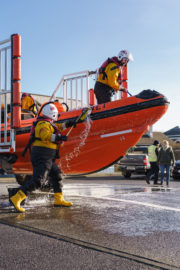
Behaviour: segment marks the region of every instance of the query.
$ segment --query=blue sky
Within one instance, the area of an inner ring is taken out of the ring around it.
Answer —
[[[5,39],[15,32],[22,36],[22,90],[33,93],[45,94],[49,95],[56,87],[59,81],[64,74],[86,70],[94,70],[99,67],[106,58],[117,54],[122,49],[127,49],[132,52],[134,59],[129,65],[129,90],[132,94],[136,94],[145,89],[153,89],[162,93],[169,99],[171,103],[167,113],[154,126],[155,131],[165,131],[179,124],[180,106],[179,102],[180,100],[180,36],[179,32],[180,22],[180,0],[90,0],[92,1],[83,0],[0,0],[1,13],[0,20],[0,41]]]

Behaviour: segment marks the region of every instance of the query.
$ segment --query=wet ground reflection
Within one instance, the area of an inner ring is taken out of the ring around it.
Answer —
[[[89,230],[95,234],[99,231],[114,234],[121,234],[127,236],[144,236],[153,232],[164,231],[180,231],[180,189],[143,186],[134,186],[118,184],[113,185],[103,184],[79,184],[77,183],[65,185],[64,190],[65,198],[72,200],[75,206],[69,208],[53,208],[53,196],[52,192],[47,193],[38,191],[30,195],[25,204],[26,214],[18,214],[14,212],[14,208],[10,207],[7,195],[0,195],[0,214],[14,222],[22,222],[31,226],[39,226],[45,230],[49,223],[57,225],[57,228],[61,228],[61,233],[67,233],[74,237],[80,231],[84,232]],[[69,231],[69,226],[73,230]]]

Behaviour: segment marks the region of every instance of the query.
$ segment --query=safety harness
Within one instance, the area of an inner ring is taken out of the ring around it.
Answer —
[[[51,119],[43,117],[44,116],[41,116],[37,117],[36,121],[34,121],[30,131],[30,134],[29,141],[24,150],[22,154],[23,158],[29,148],[29,152],[31,149],[31,147],[32,143],[36,140],[40,140],[41,142],[41,138],[37,137],[35,137],[35,128],[38,123],[39,122],[41,121],[50,123],[51,125],[54,129],[54,134],[60,134],[60,132],[56,125],[53,123]],[[59,141],[61,142],[59,142],[55,144],[60,144],[63,142]]]
[[[113,56],[115,57],[109,58],[103,63],[99,69],[99,74],[103,74],[102,80],[103,79],[104,81],[107,77],[107,75],[105,71],[105,70],[108,64],[113,63],[114,63],[117,65],[113,67],[112,70],[118,68],[119,68],[120,65],[117,57]]]

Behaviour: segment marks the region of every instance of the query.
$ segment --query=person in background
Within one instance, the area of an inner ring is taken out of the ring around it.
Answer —
[[[161,185],[163,185],[164,177],[164,172],[166,168],[166,185],[169,186],[170,178],[170,172],[171,166],[174,166],[175,162],[174,152],[173,151],[171,146],[169,146],[169,142],[166,140],[164,140],[161,148],[158,155],[158,160],[160,168],[161,178]]]
[[[122,82],[121,78],[122,76],[121,72],[122,74],[121,67],[127,65],[128,61],[133,61],[133,57],[132,54],[125,50],[121,50],[123,51],[120,51],[117,57],[115,56],[106,60],[99,69],[98,74],[99,72],[98,78],[96,82],[94,87],[94,91],[97,101],[98,104],[106,103],[111,101],[111,98],[114,92],[120,90],[120,87]]]
[[[23,93],[21,99],[21,106],[22,110],[27,110],[32,111],[36,116],[37,112],[37,109],[36,104],[33,97],[29,94],[25,93]]]
[[[7,103],[6,108],[5,110],[5,106],[3,102],[1,105],[1,123],[4,123],[6,120],[5,120],[7,116],[7,121],[9,124],[11,119],[10,107],[10,104],[8,104]]]
[[[50,176],[52,180],[55,201],[54,202],[54,206],[66,206],[68,207],[72,205],[72,202],[68,202],[63,198],[62,187],[62,179],[61,172],[55,162],[56,158],[60,158],[57,155],[57,151],[59,146],[63,141],[67,141],[67,136],[62,136],[61,131],[66,128],[74,125],[74,121],[69,120],[69,121],[62,123],[54,123],[58,118],[58,111],[55,105],[51,101],[42,107],[42,116],[38,117],[36,121],[35,121],[31,130],[31,137],[35,139],[32,140],[31,160],[33,167],[33,174],[32,178],[26,181],[20,188],[15,195],[11,196],[10,200],[18,212],[23,212],[26,210],[20,206],[21,202],[25,199],[29,192],[33,191],[38,188],[40,188],[44,180]]]
[[[150,180],[153,175],[154,175],[154,184],[156,185],[158,182],[159,170],[158,159],[159,145],[159,141],[155,140],[152,145],[151,144],[148,148],[148,159],[150,163],[150,167],[151,166],[149,171],[146,176],[146,180],[147,184],[150,184]]]

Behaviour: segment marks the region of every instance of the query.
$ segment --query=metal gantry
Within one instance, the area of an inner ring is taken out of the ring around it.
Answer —
[[[19,119],[17,120],[16,116],[19,115],[20,109],[21,111],[20,104],[20,85],[19,78],[16,78],[18,73],[20,75],[20,57],[19,53],[20,49],[20,35],[14,34],[8,39],[0,41],[0,153],[9,152],[15,152],[15,129],[20,120],[20,116],[18,117]],[[13,103],[13,95],[15,100],[17,104]],[[16,87],[18,83],[19,88]],[[17,105],[18,109],[14,106]],[[16,113],[18,110],[18,114]]]

